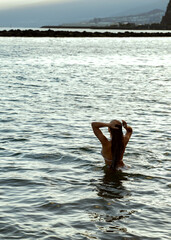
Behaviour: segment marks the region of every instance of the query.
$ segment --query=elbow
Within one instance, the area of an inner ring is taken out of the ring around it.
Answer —
[[[96,130],[94,129],[98,128],[97,122],[92,122],[91,125],[93,130]]]

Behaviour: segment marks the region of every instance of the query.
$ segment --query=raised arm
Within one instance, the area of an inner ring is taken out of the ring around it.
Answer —
[[[107,143],[108,141],[109,140],[105,137],[100,129],[101,128],[106,127],[110,127],[110,124],[108,123],[96,122],[92,122],[91,125],[94,133],[99,140],[102,144],[102,145]]]
[[[126,129],[126,133],[124,137],[125,141],[125,145],[127,145],[127,143],[128,143],[131,136],[133,132],[133,129],[129,126],[127,125],[126,121],[122,120],[122,124],[125,129]]]

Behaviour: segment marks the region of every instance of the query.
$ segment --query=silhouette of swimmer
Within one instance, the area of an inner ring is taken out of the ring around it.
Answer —
[[[125,166],[123,162],[123,157],[125,150],[133,131],[131,127],[127,125],[127,123],[123,120],[122,119],[122,123],[117,120],[113,120],[109,123],[96,122],[92,122],[92,128],[94,133],[101,143],[102,145],[102,149],[101,153],[105,161],[107,168],[114,170],[116,170]],[[108,130],[110,134],[111,139],[109,141],[99,128],[103,128],[108,126]],[[124,135],[122,131],[122,126],[126,129],[126,134]]]

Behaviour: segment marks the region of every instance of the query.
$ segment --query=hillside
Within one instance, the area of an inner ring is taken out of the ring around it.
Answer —
[[[159,9],[156,9],[151,11],[135,15],[122,16],[116,17],[99,18],[95,18],[93,19],[88,21],[69,24],[65,24],[64,26],[78,26],[82,27],[86,26],[101,27],[109,26],[114,24],[123,23],[121,24],[129,23],[133,23],[137,25],[149,24],[156,23],[160,23],[165,13],[164,11]]]

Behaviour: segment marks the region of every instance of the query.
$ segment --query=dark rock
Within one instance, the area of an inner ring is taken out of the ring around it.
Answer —
[[[171,32],[159,32],[161,33],[155,32],[150,32],[152,33],[146,32],[130,32],[130,31],[114,33],[110,32],[90,32],[82,31],[84,32],[74,31],[57,31],[49,30],[45,31],[33,30],[21,30],[17,29],[19,30],[13,30],[5,31],[7,30],[0,31],[0,36],[3,37],[159,37],[157,36],[164,37],[171,37]]]
[[[170,0],[168,4],[165,16],[162,18],[161,24],[167,27],[167,29],[171,29],[171,0]]]

